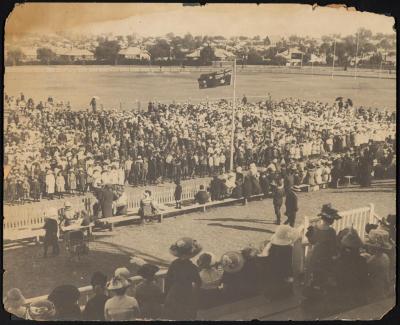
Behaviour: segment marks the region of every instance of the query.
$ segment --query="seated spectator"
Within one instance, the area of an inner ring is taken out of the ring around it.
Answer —
[[[141,216],[142,224],[145,223],[150,222],[152,221],[157,210],[155,206],[151,197],[151,192],[152,191],[146,190],[143,197],[140,202],[139,215]]]
[[[162,315],[162,306],[164,298],[163,294],[159,286],[155,282],[155,274],[159,271],[159,267],[155,265],[146,263],[138,269],[138,275],[142,276],[143,280],[135,287],[135,296],[138,302],[142,318],[149,319],[159,319]]]
[[[30,320],[39,321],[48,321],[57,320],[53,317],[55,317],[55,309],[54,305],[51,301],[47,300],[39,300],[41,301],[34,302],[29,305],[26,319]]]
[[[205,192],[204,185],[200,185],[200,190],[196,193],[195,198],[195,202],[197,202],[199,204],[204,204],[208,202],[209,200],[209,195],[206,190]]]
[[[105,288],[107,281],[107,276],[100,272],[94,272],[91,279],[91,284],[93,288],[94,295],[86,304],[85,308],[83,312],[83,319],[91,321],[96,320],[100,321],[105,320],[104,315],[104,308],[105,304],[109,297],[105,293]]]
[[[75,321],[81,319],[81,311],[79,307],[78,301],[80,297],[80,292],[75,286],[71,285],[62,285],[55,288],[50,294],[47,298],[55,305],[55,319],[60,320],[70,320]]]
[[[25,319],[27,314],[27,308],[25,305],[25,298],[22,294],[20,290],[17,288],[13,288],[8,291],[4,300],[4,307],[7,312],[19,318]]]
[[[369,254],[367,257],[367,264],[369,281],[368,296],[370,301],[380,300],[386,298],[390,294],[394,294],[394,287],[391,287],[390,274],[390,260],[387,252],[391,250],[393,247],[389,240],[388,233],[382,230],[376,229],[369,232],[365,245]]]
[[[200,288],[198,297],[199,299],[199,308],[205,309],[216,306],[221,303],[221,299],[222,297],[220,288],[222,281],[223,269],[219,266],[216,258],[213,254],[204,252],[206,253],[201,254],[197,260],[197,264],[199,269],[199,273],[202,283]]]
[[[111,291],[115,295],[106,301],[104,309],[104,316],[106,321],[130,321],[135,320],[139,317],[140,313],[138,304],[137,300],[133,297],[127,295],[126,292],[128,288],[131,284],[125,278],[121,277],[113,277],[107,284],[107,290]]]

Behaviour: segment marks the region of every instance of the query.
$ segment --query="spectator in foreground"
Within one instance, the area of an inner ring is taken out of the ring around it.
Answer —
[[[296,230],[287,225],[281,225],[277,227],[276,231],[272,237],[270,242],[263,251],[262,256],[267,256],[266,271],[263,275],[264,279],[264,295],[271,300],[282,298],[287,296],[292,292],[293,272],[292,266],[293,244],[296,239]]]
[[[369,301],[376,301],[386,298],[390,294],[394,293],[392,288],[390,286],[390,260],[387,252],[391,250],[393,247],[389,240],[387,232],[377,229],[369,231],[368,238],[365,243],[365,244],[369,253],[367,256],[367,261],[368,275],[370,284],[369,293]]]
[[[105,304],[109,297],[106,294],[105,288],[107,281],[107,276],[100,272],[94,272],[91,279],[91,283],[95,295],[88,301],[83,312],[83,320],[90,320],[105,321],[104,314],[104,308]]]
[[[209,200],[209,195],[206,190],[205,192],[204,185],[200,185],[200,188],[199,192],[196,193],[195,198],[195,202],[197,202],[199,204],[204,204],[208,202]]]
[[[138,302],[142,318],[149,319],[158,319],[162,316],[162,312],[163,294],[159,286],[155,282],[155,274],[159,271],[159,267],[152,264],[146,263],[139,268],[138,273],[143,279],[135,288],[135,296]]]
[[[243,256],[240,252],[232,251],[226,253],[222,255],[221,260],[221,264],[223,268],[224,272],[222,277],[223,295],[225,301],[235,301],[239,300],[242,296],[241,287],[241,283],[242,275],[240,272],[243,268],[245,261]]]
[[[205,309],[216,306],[220,303],[222,297],[221,293],[220,286],[222,282],[223,269],[219,266],[216,257],[210,253],[206,252],[201,254],[197,260],[197,264],[200,271],[199,274],[202,281],[198,296],[199,300],[199,308]]]
[[[71,285],[62,285],[57,287],[52,291],[48,297],[48,300],[54,304],[55,308],[55,316],[54,318],[60,321],[63,320],[76,321],[81,319],[81,311],[79,306],[78,301],[80,297],[80,292],[75,286]]]
[[[202,248],[197,242],[198,241],[185,237],[180,239],[170,247],[170,253],[177,257],[170,265],[165,280],[165,290],[166,294],[165,307],[165,318],[171,320],[183,320],[187,321],[196,319],[197,312],[196,295],[197,297],[196,291],[201,285],[201,279],[197,267],[192,263],[190,259],[199,254]]]
[[[332,275],[333,259],[337,254],[337,247],[336,232],[332,225],[335,220],[341,219],[341,217],[336,209],[332,208],[331,204],[323,204],[321,211],[318,215],[322,218],[315,226],[311,226],[307,229],[306,236],[309,242],[312,246],[308,258],[308,266],[310,274],[309,284],[311,288],[315,288],[322,291],[326,290],[326,286],[328,282],[328,278]]]
[[[121,277],[114,277],[107,283],[107,289],[112,292],[114,296],[106,301],[104,309],[104,316],[106,321],[129,321],[136,320],[139,316],[140,313],[138,304],[135,298],[127,295],[126,292],[130,284],[125,278]]]
[[[7,312],[18,317],[23,319],[26,318],[27,313],[27,309],[25,305],[25,298],[22,294],[20,290],[17,288],[13,288],[8,291],[4,300],[4,307]]]

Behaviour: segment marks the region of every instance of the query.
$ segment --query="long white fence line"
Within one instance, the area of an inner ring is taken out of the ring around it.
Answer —
[[[374,210],[374,204],[370,203],[368,206],[339,212],[342,217],[341,222],[335,222],[333,226],[337,232],[349,226],[353,225],[354,229],[356,229],[362,240],[365,233],[365,225],[368,223],[373,223],[379,220]],[[301,241],[296,243],[296,246],[293,253],[301,256],[294,256],[293,262],[298,265],[292,265],[296,272],[301,272],[305,270],[304,265],[305,256],[307,251],[307,246],[303,245],[302,246]],[[81,309],[93,295],[93,291],[92,286],[87,286],[79,288],[81,294],[79,302]],[[156,281],[164,293],[165,284],[165,277],[167,270],[162,268],[156,275]],[[318,217],[304,217],[304,226],[305,232],[309,225],[315,224],[320,218]],[[47,299],[47,295],[31,298],[26,300],[27,304],[45,299]],[[139,276],[133,276],[131,279],[134,285],[138,283],[142,278]],[[300,247],[302,249],[296,249]]]
[[[42,201],[39,203],[34,203],[36,207],[32,209],[28,203],[20,206],[5,206],[4,211],[3,230],[7,231],[30,228],[36,228],[44,225],[44,216],[47,209],[51,206],[59,209],[63,208],[63,205],[66,200],[70,202],[74,211],[80,211],[85,210],[85,199],[91,198],[93,203],[96,201],[92,194],[88,194],[84,197],[72,197],[58,202]],[[201,178],[182,182],[182,200],[188,200],[193,199],[199,188],[203,183],[206,187],[210,180],[209,178]],[[175,184],[171,184],[166,187],[154,190],[152,194],[154,201],[157,205],[164,205],[175,201],[174,193],[175,189]],[[140,206],[140,201],[142,198],[142,193],[128,193],[128,210],[136,213]]]

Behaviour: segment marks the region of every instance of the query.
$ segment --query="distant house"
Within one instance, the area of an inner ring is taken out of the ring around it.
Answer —
[[[283,37],[279,36],[270,35],[272,36],[268,36],[269,42],[270,40],[270,45],[276,46],[276,44],[283,41]]]
[[[291,48],[289,49],[284,51],[277,54],[276,56],[279,57],[284,58],[286,61],[288,65],[296,66],[297,65],[301,65],[303,58],[304,53],[296,48]]]
[[[200,49],[196,49],[195,51],[186,55],[186,58],[189,60],[198,60],[200,57]]]
[[[326,60],[326,55],[324,54],[319,55],[313,54],[311,54],[311,57],[309,61],[311,63],[325,64],[327,63]]]
[[[215,49],[214,54],[217,60],[225,60],[235,58],[235,55],[233,53],[223,49]]]
[[[139,47],[134,47],[130,46],[129,48],[123,49],[118,52],[118,55],[123,58],[129,60],[142,60],[149,61],[151,56],[149,52]]]
[[[71,48],[72,49],[67,49],[62,53],[60,55],[61,58],[67,58],[72,61],[90,61],[95,60],[95,58],[94,53],[91,52],[85,49]]]

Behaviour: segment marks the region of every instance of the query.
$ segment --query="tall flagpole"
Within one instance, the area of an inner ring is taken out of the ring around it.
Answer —
[[[233,162],[234,156],[234,143],[235,125],[235,121],[236,101],[236,57],[234,58],[233,71],[233,99],[232,118],[232,122],[231,139],[231,143],[230,162],[230,170],[233,171],[233,166],[234,166]]]
[[[334,45],[333,58],[332,71],[331,78],[332,80],[334,75],[335,59],[336,43],[336,38],[334,38]]]
[[[354,77],[356,80],[357,76],[357,60],[358,56],[359,40],[359,33],[357,33],[357,42],[356,49],[355,64],[355,70]]]

